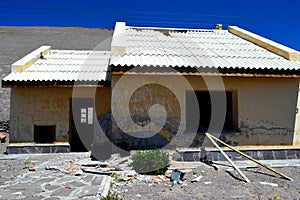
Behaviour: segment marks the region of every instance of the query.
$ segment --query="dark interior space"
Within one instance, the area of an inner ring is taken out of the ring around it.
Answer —
[[[34,125],[34,142],[39,143],[54,143],[55,141],[55,130],[56,126],[54,125]]]
[[[193,102],[191,92],[187,92],[186,98],[187,102],[186,108],[187,110],[187,131],[197,131],[197,134],[191,146],[192,147],[198,147],[202,144],[205,137],[205,132],[207,132],[211,121],[212,109],[211,96],[214,96],[214,98],[221,98],[224,92],[220,91],[195,91],[195,95],[197,99],[199,110],[200,117],[198,120],[196,112],[199,112],[194,108],[194,104],[190,102]],[[225,96],[226,94],[226,112],[224,124],[222,132],[228,132],[236,130],[236,124],[234,120],[236,120],[235,116],[235,103],[234,101],[235,93],[231,91],[226,91]],[[215,131],[220,131],[219,129]],[[194,127],[193,129],[190,127]]]
[[[72,98],[70,101],[70,135],[69,133],[71,151],[74,152],[86,152],[90,150],[91,150],[91,145],[93,141],[94,127],[94,118],[93,120],[94,112],[94,99],[92,98]]]
[[[197,91],[195,93],[197,97],[199,109],[200,111],[200,119],[198,128],[198,132],[205,132],[208,130],[210,123],[212,113],[212,106],[211,99],[210,95],[214,95],[216,97],[221,96],[223,92],[219,91],[210,91],[212,92],[206,91]],[[224,126],[222,131],[227,131],[232,130],[234,129],[233,114],[233,92],[229,91],[226,91],[226,114],[225,119]]]

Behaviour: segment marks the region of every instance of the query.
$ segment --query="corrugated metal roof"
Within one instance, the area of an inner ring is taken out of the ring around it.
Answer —
[[[110,51],[94,51],[86,50],[88,51],[68,50],[50,50],[49,53],[44,56],[44,59],[40,59],[35,62],[29,67],[22,72],[13,72],[3,79],[3,81],[106,81],[106,75],[108,68],[108,64],[110,56]]]
[[[122,37],[125,37],[125,44],[126,53],[122,56],[117,56],[113,55],[110,62],[111,66],[145,66],[168,67],[197,67],[214,68],[256,69],[289,70],[300,70],[300,61],[290,61],[261,47],[254,44],[231,33],[226,30],[175,30],[143,29],[126,26],[126,31]]]

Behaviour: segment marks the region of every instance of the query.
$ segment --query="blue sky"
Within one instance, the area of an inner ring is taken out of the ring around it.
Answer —
[[[193,28],[214,28],[216,23],[222,23],[225,29],[229,25],[235,25],[263,36],[300,51],[300,14],[299,16],[300,1],[296,0],[277,1],[249,0],[240,1],[234,0],[208,0],[204,1],[200,0],[134,0],[122,1],[98,0],[74,1],[52,0],[48,1],[34,0],[21,1],[19,0],[8,0],[0,2],[0,26],[73,26],[103,28],[113,28],[116,21],[125,21],[128,25],[143,26],[147,26]]]

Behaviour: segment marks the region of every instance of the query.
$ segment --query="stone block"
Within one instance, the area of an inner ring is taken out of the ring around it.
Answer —
[[[245,160],[245,157],[238,153],[233,151],[227,151],[226,153],[233,161],[244,160]]]
[[[177,161],[184,161],[182,154],[183,153],[175,152],[172,154],[172,160]]]
[[[20,147],[20,153],[28,154],[35,153],[40,153],[38,147],[30,146],[23,146],[25,147]]]
[[[53,146],[51,147],[52,149],[51,153],[68,153],[70,151],[69,146]]]
[[[284,149],[280,149],[278,150],[273,150],[275,157],[275,159],[286,159],[287,158],[286,154],[286,150]]]
[[[41,153],[51,153],[50,148],[50,146],[44,146],[46,147],[42,147],[41,151],[40,149]]]
[[[287,149],[286,151],[287,159],[296,159],[300,157],[298,157],[299,155],[299,150],[296,150],[296,151],[293,149]]]
[[[212,156],[212,161],[220,161],[219,153],[215,151],[212,151],[210,152]]]
[[[253,158],[259,160],[263,160],[264,158],[263,152],[258,150],[254,150],[252,154]]]
[[[262,151],[264,159],[265,160],[274,160],[275,159],[273,154],[272,150],[264,150]]]
[[[10,154],[19,154],[20,152],[20,148],[18,147],[7,146],[7,153]]]

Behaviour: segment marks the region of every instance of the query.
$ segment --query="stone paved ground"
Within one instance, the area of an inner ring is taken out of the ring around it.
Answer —
[[[111,179],[109,176],[96,174],[84,173],[78,177],[74,174],[82,167],[76,163],[83,159],[89,158],[89,153],[69,153],[67,154],[36,154],[27,155],[23,154],[13,155],[0,155],[1,175],[0,182],[0,199],[100,199],[101,195],[107,193],[110,186]],[[29,168],[34,168],[36,171],[29,171]]]

